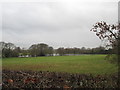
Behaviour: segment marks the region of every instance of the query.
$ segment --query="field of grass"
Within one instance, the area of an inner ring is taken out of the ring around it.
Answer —
[[[77,73],[85,74],[90,73],[95,75],[98,74],[111,74],[117,72],[118,67],[116,66],[118,65],[112,64],[106,60],[104,59],[105,55],[81,55],[79,56],[58,56],[42,57],[37,57],[21,58],[5,58],[2,60],[2,64],[3,68],[2,66],[3,69],[12,70],[26,70],[41,71],[39,70],[44,71],[53,71],[60,72]]]

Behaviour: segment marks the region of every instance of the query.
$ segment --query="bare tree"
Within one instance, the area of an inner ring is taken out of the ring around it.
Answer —
[[[98,37],[102,40],[107,40],[106,46],[111,46],[115,49],[117,50],[116,53],[119,57],[120,55],[120,24],[114,25],[113,23],[112,25],[105,23],[107,22],[102,21],[101,22],[97,22],[94,26],[93,24],[93,29],[92,27],[91,31],[95,32]]]

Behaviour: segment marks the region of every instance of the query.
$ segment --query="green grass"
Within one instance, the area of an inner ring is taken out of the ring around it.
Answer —
[[[117,72],[118,67],[114,64],[112,64],[106,60],[104,60],[105,55],[81,55],[79,56],[59,56],[43,57],[37,57],[21,58],[4,58],[2,61],[3,69],[14,70],[26,70],[41,71],[39,70],[44,71],[52,71],[61,72],[76,73],[80,73],[85,74],[90,73],[95,75],[98,74],[111,74]]]

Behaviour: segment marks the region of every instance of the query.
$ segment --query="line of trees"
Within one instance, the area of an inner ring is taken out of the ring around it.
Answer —
[[[57,53],[59,53],[60,56],[66,55],[70,55],[73,54],[71,55],[82,54],[108,54],[113,50],[111,49],[107,50],[103,47],[99,46],[101,47],[91,48],[92,49],[83,47],[81,48],[60,48],[56,49]]]
[[[85,54],[108,54],[113,50],[111,49],[106,50],[105,48],[100,46],[101,47],[91,48],[84,48],[86,47],[79,48],[75,48],[77,47],[73,48],[67,48],[61,47],[57,49],[55,49],[52,47],[48,45],[43,43],[39,44],[35,44],[31,45],[28,49],[24,49],[19,47],[17,47],[12,43],[10,43],[0,42],[0,46],[1,50],[2,51],[0,55],[1,55],[1,57],[5,58],[12,57],[16,57],[29,56],[33,57],[44,56],[50,56],[59,55],[61,56],[66,55],[70,55]]]

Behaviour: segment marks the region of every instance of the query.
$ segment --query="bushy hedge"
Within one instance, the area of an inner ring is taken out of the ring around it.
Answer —
[[[118,88],[118,82],[117,84],[118,76],[117,74],[109,75],[98,75],[94,76],[90,74],[73,74],[56,72],[42,71],[34,72],[36,71],[15,71],[3,70],[2,77],[3,75],[3,81],[2,86],[3,84],[3,89],[8,88],[17,88],[21,89],[30,88],[67,88],[71,89],[78,88]]]

